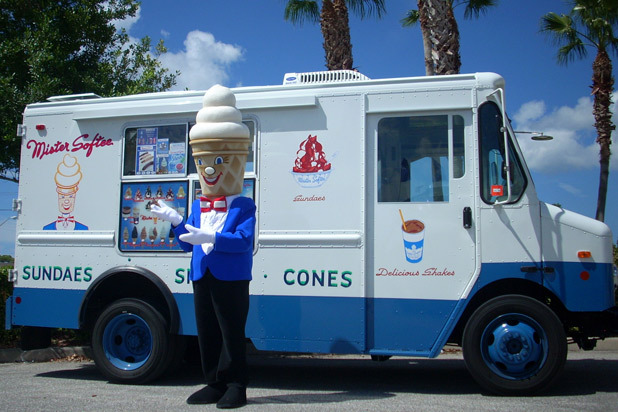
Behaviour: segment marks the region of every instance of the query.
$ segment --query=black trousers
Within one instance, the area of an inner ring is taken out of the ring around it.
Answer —
[[[233,386],[246,387],[248,380],[246,353],[245,329],[249,306],[249,280],[233,281],[224,281],[216,279],[208,270],[200,280],[193,282],[195,311],[200,352],[203,372],[208,385],[215,386]]]

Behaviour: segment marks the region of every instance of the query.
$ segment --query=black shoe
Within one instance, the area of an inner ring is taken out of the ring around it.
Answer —
[[[205,387],[192,394],[187,400],[187,404],[210,404],[217,403],[224,395],[225,391],[216,388],[212,386],[205,386]]]
[[[230,386],[225,393],[217,403],[217,408],[222,409],[229,409],[238,408],[247,405],[246,388],[242,387],[234,386]]]

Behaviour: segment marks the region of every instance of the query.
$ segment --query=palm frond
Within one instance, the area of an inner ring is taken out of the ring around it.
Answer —
[[[313,0],[289,0],[285,8],[284,16],[285,20],[288,20],[295,24],[302,24],[306,20],[312,23],[316,23],[319,22],[320,12],[317,2]]]
[[[385,6],[385,0],[346,0],[346,3],[349,9],[350,10],[357,15],[362,19],[373,14],[375,14],[377,18],[381,18],[386,11]]]
[[[581,59],[587,55],[587,50],[583,42],[579,38],[575,41],[569,43],[559,48],[557,56],[557,60],[559,64],[566,64],[573,61],[577,59]]]
[[[492,7],[497,5],[497,0],[469,0],[463,3],[467,3],[464,13],[464,18],[468,19],[473,18],[478,18],[482,14],[487,13],[487,8]]]
[[[405,17],[403,19],[399,20],[403,27],[409,27],[413,26],[419,22],[420,15],[418,10],[409,10]]]

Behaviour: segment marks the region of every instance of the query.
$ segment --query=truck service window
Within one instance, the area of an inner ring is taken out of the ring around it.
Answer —
[[[250,129],[251,142],[249,147],[249,151],[245,168],[245,173],[255,173],[255,153],[254,148],[256,145],[256,130],[255,121],[251,120],[243,120],[243,123]],[[196,167],[193,161],[191,161],[190,161],[188,165],[189,174],[196,173]],[[192,158],[192,154],[190,146],[189,149],[189,153],[188,158],[191,160]],[[189,124],[189,131],[195,123],[193,122]]]
[[[187,136],[188,123],[183,124],[150,126],[129,128],[125,129],[124,152],[124,176],[145,175],[187,175]]]
[[[378,124],[378,201],[383,202],[447,202],[449,198],[449,125],[449,119],[451,122],[453,141],[453,178],[460,178],[465,174],[464,157],[464,129],[463,118],[459,116],[435,115],[429,116],[392,117],[381,119]]]
[[[503,125],[501,112],[498,106],[492,102],[487,102],[479,107],[479,130],[481,189],[481,196],[484,202],[490,204],[506,200],[508,196],[507,189],[506,159],[502,129]],[[509,136],[508,144],[510,168],[511,188],[511,202],[517,202],[525,190],[527,183],[520,161],[513,147],[511,137]]]

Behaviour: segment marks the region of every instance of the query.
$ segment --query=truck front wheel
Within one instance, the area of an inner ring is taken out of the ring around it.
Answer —
[[[567,342],[563,326],[560,320],[550,308],[538,301],[528,297],[519,295],[508,295],[492,299],[478,308],[470,318],[464,330],[462,347],[465,363],[472,376],[482,387],[491,392],[504,395],[525,395],[540,391],[548,387],[557,376],[565,364],[567,353]]]
[[[96,320],[92,335],[92,346],[95,363],[102,373],[111,381],[119,383],[141,384],[157,378],[166,370],[172,358],[174,340],[167,331],[167,325],[165,319],[154,307],[143,301],[136,299],[121,299],[108,306]]]

